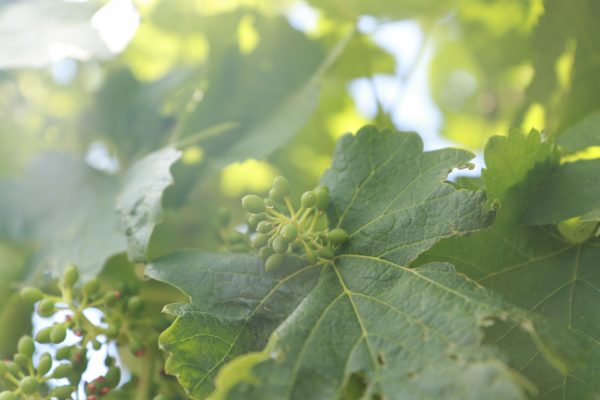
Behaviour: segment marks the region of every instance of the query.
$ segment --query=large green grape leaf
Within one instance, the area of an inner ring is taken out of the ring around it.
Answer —
[[[94,14],[99,8],[97,2],[73,2],[61,0],[24,0],[3,2],[0,6],[0,68],[41,67],[48,65],[62,58],[68,57],[82,60],[86,60],[92,57],[108,58],[113,54],[102,39],[99,32],[92,26],[91,19]]]
[[[524,222],[534,225],[552,224],[577,216],[582,216],[582,220],[595,220],[600,218],[600,159],[582,160],[562,165],[546,177],[539,185],[535,193],[530,199],[530,205],[525,215]]]
[[[558,137],[557,142],[560,146],[571,152],[580,151],[592,146],[600,146],[600,112],[591,114],[578,123],[568,128]]]
[[[262,262],[258,257],[247,255],[217,254],[190,251],[179,253],[156,260],[146,268],[146,273],[149,277],[174,285],[190,296],[192,302],[183,304],[172,304],[166,307],[166,312],[178,317],[172,326],[160,336],[160,346],[172,354],[166,364],[166,372],[177,376],[181,384],[196,398],[205,398],[214,388],[214,379],[220,367],[238,355],[262,349],[271,333],[294,309],[313,287],[319,274],[318,268],[304,265],[293,258],[288,259],[284,267],[273,272],[265,273]]]
[[[538,388],[539,399],[596,399],[600,393],[598,374],[600,366],[600,322],[597,304],[600,304],[600,278],[595,260],[600,256],[600,246],[597,240],[579,244],[569,243],[550,227],[521,227],[522,216],[526,216],[533,198],[537,198],[535,183],[549,176],[558,168],[558,157],[553,145],[540,141],[539,135],[532,133],[526,136],[514,132],[507,137],[494,137],[485,149],[487,168],[483,173],[486,187],[501,204],[492,227],[467,237],[453,238],[440,242],[418,260],[417,264],[435,261],[451,261],[457,269],[484,286],[509,298],[518,305],[554,320],[589,344],[589,359],[576,361],[577,367],[567,372],[550,368],[538,350],[528,346],[523,335],[510,324],[500,324],[490,335],[490,341],[498,344],[506,350],[511,358],[511,366],[529,378]]]
[[[32,257],[29,274],[30,279],[39,278],[43,275],[57,276],[68,263],[76,263],[85,277],[95,276],[102,268],[106,259],[115,254],[129,249],[133,259],[139,260],[145,251],[151,231],[160,218],[162,192],[171,182],[169,168],[179,157],[179,151],[167,148],[140,159],[122,174],[109,175],[93,169],[82,160],[68,154],[56,153],[45,153],[36,160],[22,179],[0,182],[0,235],[11,239],[32,242],[37,250]]]
[[[350,242],[340,250],[334,262],[321,268],[294,265],[290,258],[278,276],[265,272],[259,260],[249,256],[190,253],[176,254],[156,261],[148,267],[146,275],[181,288],[192,297],[191,303],[167,306],[167,311],[179,318],[160,338],[161,346],[172,354],[166,366],[195,398],[204,398],[213,387],[214,376],[219,372],[214,398],[311,399],[343,398],[350,381],[362,381],[370,395],[392,398],[434,398],[443,394],[446,398],[524,398],[523,389],[512,371],[505,366],[503,356],[491,347],[482,346],[483,326],[491,323],[490,318],[516,319],[534,333],[533,323],[490,293],[455,272],[450,264],[438,263],[415,269],[408,268],[409,263],[440,239],[481,229],[489,223],[490,212],[485,210],[483,193],[456,189],[443,181],[451,170],[468,162],[473,156],[465,151],[450,149],[424,153],[419,136],[409,133],[383,132],[367,127],[354,136],[345,136],[338,145],[333,165],[321,181],[331,188],[330,221],[351,233]],[[261,349],[272,331],[280,323],[265,351],[243,354]],[[222,368],[234,355],[241,355]]]

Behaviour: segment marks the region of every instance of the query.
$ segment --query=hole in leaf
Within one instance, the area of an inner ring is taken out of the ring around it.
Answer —
[[[368,384],[365,374],[362,372],[354,372],[350,377],[343,390],[343,394],[342,398],[346,400],[358,400],[362,398],[367,388]]]

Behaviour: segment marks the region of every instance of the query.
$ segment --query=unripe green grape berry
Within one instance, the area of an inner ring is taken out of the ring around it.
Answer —
[[[71,355],[73,348],[72,346],[67,346],[63,347],[59,347],[56,351],[56,359],[59,360],[67,360],[71,358]]]
[[[267,221],[260,221],[257,226],[257,230],[259,233],[266,234],[270,232],[273,228],[273,224]]]
[[[276,203],[278,203],[282,204],[284,200],[282,195],[277,191],[273,188],[269,190],[268,195],[270,200]]]
[[[248,225],[255,227],[262,221],[266,219],[267,218],[267,214],[263,212],[256,214],[250,214],[247,219],[248,223]]]
[[[104,362],[105,366],[110,367],[115,365],[116,361],[115,357],[107,356]]]
[[[37,368],[37,372],[39,376],[43,376],[50,371],[53,362],[52,357],[48,352],[41,354],[38,364]]]
[[[109,306],[113,306],[118,301],[120,297],[120,293],[119,292],[111,291],[113,292],[106,293],[103,298],[103,302],[107,305]]]
[[[54,314],[55,310],[55,304],[53,300],[49,299],[44,299],[39,302],[37,309],[37,313],[41,316],[44,317],[48,317]]]
[[[308,192],[303,193],[301,197],[301,202],[302,206],[306,208],[310,208],[314,207],[317,201],[317,198],[315,192],[311,191],[306,191]]]
[[[9,373],[16,377],[21,371],[21,367],[16,363],[12,361],[7,361],[6,364],[7,368]]]
[[[24,377],[20,382],[19,387],[24,394],[30,395],[38,391],[39,387],[40,387],[40,383],[36,378],[32,377]]]
[[[263,199],[256,195],[247,195],[242,198],[242,207],[248,212],[255,214],[265,211],[265,203]]]
[[[83,293],[84,293],[89,296],[96,294],[99,291],[100,287],[100,281],[98,278],[94,278],[84,283],[82,290],[83,288]]]
[[[42,329],[36,334],[35,340],[39,343],[46,344],[50,343],[50,335],[52,328],[53,327],[46,327]]]
[[[66,386],[62,386],[54,387],[50,393],[50,397],[55,397],[61,400],[63,400],[70,399],[74,390],[74,387],[69,385],[64,385]]]
[[[287,252],[288,248],[288,243],[282,236],[278,236],[273,239],[273,241],[271,245],[272,249],[277,253],[283,253]]]
[[[62,324],[54,324],[52,327],[50,334],[50,339],[52,343],[57,344],[61,343],[65,340],[66,336],[66,327]]]
[[[290,184],[287,178],[286,178],[282,176],[278,176],[274,179],[273,186],[273,190],[276,191],[279,196],[283,197],[288,195],[290,191]]]
[[[113,339],[117,337],[119,333],[120,329],[118,325],[116,324],[111,324],[107,327],[106,332],[106,336],[109,338]]]
[[[56,379],[67,378],[73,372],[73,368],[71,364],[64,363],[59,365],[53,370],[52,377]]]
[[[296,238],[298,234],[297,228],[294,226],[290,224],[288,224],[282,228],[281,233],[280,233],[284,240],[285,240],[289,243],[294,241]]]
[[[319,250],[319,256],[322,258],[328,259],[332,259],[334,257],[334,253],[332,249],[328,247],[324,247]]]
[[[265,270],[268,271],[274,270],[280,266],[284,258],[284,254],[274,254],[270,256],[269,256],[265,262]]]
[[[132,314],[137,314],[139,313],[144,309],[145,305],[145,301],[139,296],[134,296],[129,299],[127,303],[127,310]]]
[[[230,211],[223,207],[220,207],[217,212],[217,219],[220,225],[224,227],[229,225],[231,219],[231,215]]]
[[[581,221],[580,217],[575,217],[561,222],[557,224],[557,228],[561,235],[570,242],[576,244],[585,242],[593,235],[596,230],[597,222],[593,221]]]
[[[314,190],[314,192],[316,195],[317,200],[316,201],[316,206],[317,208],[322,210],[326,208],[328,204],[329,198],[329,190],[326,186],[322,185],[318,185]]]
[[[260,248],[266,245],[268,241],[268,237],[265,234],[261,233],[257,233],[252,242],[252,246],[255,248]]]
[[[305,257],[307,261],[309,264],[313,264],[317,261],[317,257],[314,253],[310,252],[308,253],[306,253]]]
[[[34,303],[42,299],[43,299],[44,295],[42,291],[40,289],[33,287],[24,287],[20,292],[22,299],[30,303]]]
[[[115,366],[111,366],[110,368],[109,366],[107,373],[105,374],[105,378],[104,383],[105,383],[107,387],[111,388],[111,389],[115,387],[119,384],[121,377],[121,369]]]
[[[69,264],[63,274],[63,284],[67,287],[72,287],[76,284],[79,279],[79,272],[76,266],[72,264]]]
[[[14,362],[17,364],[21,367],[26,368],[29,364],[31,360],[31,358],[26,356],[26,355],[20,353],[16,353],[13,357]]]
[[[0,393],[0,400],[19,400],[19,396],[13,392],[11,391],[4,391]]]
[[[101,342],[96,339],[93,339],[92,342],[92,348],[97,351],[100,350],[100,349],[102,346]]]
[[[20,338],[17,346],[18,352],[30,357],[32,356],[35,350],[35,345],[33,340],[31,336],[25,335]]]
[[[341,244],[348,240],[348,234],[345,230],[340,228],[336,228],[327,233],[327,239],[331,241],[334,244]]]
[[[267,246],[265,246],[261,248],[258,253],[259,257],[265,260],[271,255],[273,254],[273,250],[269,247]]]

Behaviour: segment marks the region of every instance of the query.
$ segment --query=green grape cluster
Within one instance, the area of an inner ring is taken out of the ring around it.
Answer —
[[[308,263],[313,264],[325,263],[332,259],[338,247],[349,239],[346,231],[340,228],[328,229],[325,211],[329,201],[329,191],[326,186],[320,185],[313,189],[302,194],[299,208],[295,208],[289,196],[290,192],[290,183],[285,177],[279,176],[274,179],[273,185],[265,199],[251,194],[242,198],[242,206],[248,213],[247,221],[250,231],[256,232],[251,243],[265,261],[265,270],[272,270],[280,266],[286,254],[291,253],[301,255]]]
[[[21,295],[24,300],[36,304],[36,313],[42,317],[53,317],[58,311],[67,312],[64,321],[59,321],[38,331],[34,338],[25,335],[19,342],[18,351],[11,360],[0,362],[0,387],[9,389],[0,393],[0,400],[28,398],[43,399],[50,398],[69,399],[82,380],[82,375],[86,371],[88,363],[87,351],[88,347],[98,350],[106,343],[115,342],[120,348],[127,347],[133,355],[143,358],[147,344],[156,341],[159,329],[156,322],[143,317],[145,302],[138,292],[139,288],[133,284],[124,284],[118,290],[102,291],[100,279],[95,278],[82,283],[78,269],[73,265],[68,265],[59,283],[60,295],[48,294],[35,287],[26,287],[21,290]],[[120,369],[114,365],[114,359],[107,355],[105,362],[108,368],[107,374],[86,385],[87,400],[93,400],[106,396],[118,385],[120,378]],[[54,357],[49,353],[41,354],[37,367],[33,365],[32,357],[35,351],[36,343],[57,345]],[[85,314],[86,309],[95,308],[102,312],[101,325],[92,323]],[[80,338],[75,345],[64,344],[68,331]],[[48,385],[54,379],[68,379],[69,385],[64,386]]]

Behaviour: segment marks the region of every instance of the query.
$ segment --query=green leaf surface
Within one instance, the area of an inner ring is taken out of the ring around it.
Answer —
[[[577,216],[581,216],[583,220],[596,220],[600,215],[600,159],[584,160],[563,164],[545,179],[536,189],[534,194],[529,200],[529,207],[524,216],[524,223],[534,225],[553,224]]]
[[[551,227],[523,227],[519,216],[528,215],[536,187],[530,184],[551,175],[557,166],[556,154],[551,145],[541,142],[538,136],[512,134],[507,137],[496,137],[486,148],[485,156],[487,164],[484,181],[491,191],[498,181],[502,181],[508,190],[498,192],[501,205],[495,223],[489,228],[467,237],[453,238],[440,242],[415,263],[422,264],[433,261],[450,261],[461,271],[480,284],[502,295],[521,307],[545,316],[577,336],[589,346],[586,358],[572,352],[573,360],[561,371],[551,368],[539,350],[528,345],[528,339],[511,324],[499,324],[490,334],[488,341],[504,348],[511,358],[511,366],[531,380],[538,387],[538,399],[596,399],[600,393],[598,377],[600,354],[600,320],[596,304],[600,304],[600,283],[596,260],[600,257],[600,245],[597,240],[579,244],[568,243]],[[507,172],[514,164],[512,156],[521,149],[525,141],[530,142],[529,151],[521,154],[524,159],[511,178]]]
[[[173,178],[170,172],[170,167],[181,157],[181,152],[172,148],[166,148],[150,154],[135,163],[128,169],[123,177],[122,188],[117,198],[116,208],[121,218],[123,228],[127,237],[129,259],[134,262],[142,262],[146,260],[146,251],[155,226],[162,221],[163,214],[162,207],[162,196],[165,189],[173,184]]]
[[[47,275],[57,277],[68,263],[76,263],[85,279],[96,275],[110,256],[130,249],[132,257],[139,260],[143,254],[153,227],[159,221],[162,192],[171,182],[169,169],[179,156],[179,151],[166,149],[149,155],[133,164],[122,176],[105,174],[89,167],[84,161],[67,154],[59,153],[45,153],[33,163],[25,176],[19,180],[0,182],[0,235],[15,240],[30,242],[36,246],[36,251],[30,261],[29,279],[36,279]],[[122,219],[115,209],[118,205]]]
[[[100,32],[92,26],[91,18],[98,9],[97,3],[91,2],[74,2],[59,0],[26,0],[4,2],[0,7],[0,69],[30,67],[42,67],[60,59],[67,57],[84,60],[94,57],[107,58],[113,55],[100,36]]]
[[[559,145],[571,152],[583,150],[591,146],[600,146],[600,112],[592,114],[573,126],[568,128],[558,137],[557,142]]]
[[[423,153],[421,139],[413,133],[382,132],[367,126],[355,136],[346,136],[339,142],[333,165],[322,180],[331,190],[330,222],[352,233],[349,243],[340,249],[334,261],[320,269],[294,264],[290,258],[276,280],[271,273],[265,273],[259,260],[251,256],[198,253],[182,253],[156,260],[147,270],[147,275],[178,287],[191,296],[191,303],[170,305],[166,311],[179,317],[161,337],[162,347],[171,353],[167,367],[195,398],[204,398],[213,387],[214,376],[220,370],[213,399],[327,399],[343,397],[351,380],[363,381],[365,397],[410,398],[524,398],[527,384],[505,365],[503,356],[492,347],[483,346],[484,329],[494,318],[517,321],[537,337],[533,322],[489,292],[455,272],[451,265],[439,262],[411,270],[407,264],[442,238],[462,234],[486,227],[490,218],[482,193],[456,189],[444,181],[449,171],[473,158],[469,152],[451,149]],[[273,329],[278,326],[264,351],[246,354],[253,349],[260,349]],[[544,353],[555,353],[551,346],[545,344]],[[236,354],[240,357],[220,368]]]
[[[264,347],[270,334],[298,305],[314,285],[320,272],[316,267],[308,267],[293,258],[289,258],[283,267],[271,272],[265,272],[262,260],[251,255],[215,254],[198,251],[180,252],[156,260],[145,269],[148,277],[171,284],[190,296],[191,303],[173,304],[166,307],[167,313],[178,317],[172,326],[160,336],[160,346],[171,354],[166,364],[167,372],[177,376],[180,382],[194,398],[205,398],[214,388],[214,379],[220,367],[238,355],[260,350]]]

